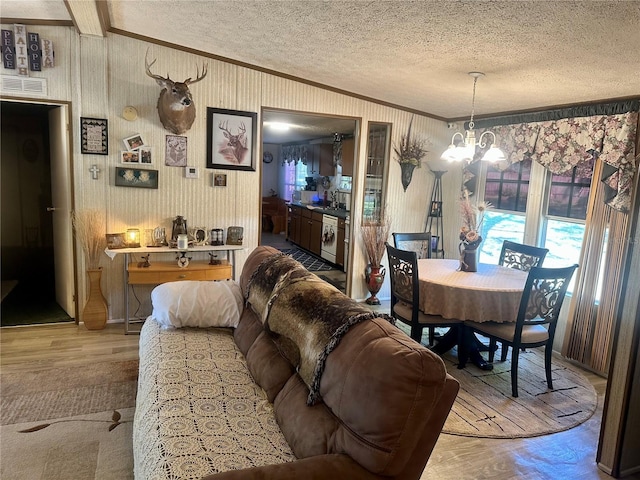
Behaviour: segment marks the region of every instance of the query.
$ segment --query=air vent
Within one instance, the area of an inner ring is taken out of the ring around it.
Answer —
[[[0,79],[1,83],[0,90],[2,93],[11,94],[21,93],[29,95],[40,96],[47,96],[47,80],[43,78],[38,78],[4,75],[0,75]]]

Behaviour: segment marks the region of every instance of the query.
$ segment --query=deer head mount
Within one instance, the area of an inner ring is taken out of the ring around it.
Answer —
[[[157,104],[157,108],[160,120],[165,129],[177,135],[181,135],[190,129],[195,119],[196,111],[191,92],[190,93],[189,86],[205,78],[207,74],[207,64],[203,65],[202,74],[197,67],[197,76],[195,80],[189,78],[182,82],[175,82],[170,79],[168,74],[166,78],[152,73],[151,68],[156,61],[156,59],[149,63],[145,54],[145,60],[146,74],[155,80],[158,85],[162,87]]]

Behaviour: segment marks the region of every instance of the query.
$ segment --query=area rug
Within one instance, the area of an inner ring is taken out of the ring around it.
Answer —
[[[543,349],[530,349],[520,353],[518,373],[519,397],[511,397],[510,357],[504,362],[496,361],[492,371],[483,371],[468,362],[466,369],[458,370],[455,349],[443,356],[448,372],[460,382],[460,390],[442,431],[450,434],[473,437],[492,438],[520,438],[533,437],[568,430],[588,420],[597,408],[597,393],[586,377],[566,362],[556,357],[552,359],[553,390],[547,390]],[[500,359],[498,350],[495,358]]]
[[[299,262],[308,270],[312,272],[335,270],[334,266],[315,256],[298,248],[293,248],[291,249],[281,249],[282,252],[290,256]]]
[[[26,372],[4,374],[0,375],[1,400],[0,425],[29,422],[105,411],[135,406],[135,397],[137,389],[138,360],[131,361],[103,362],[87,365],[52,368]]]
[[[92,479],[133,479],[132,423],[137,387],[138,360],[129,361],[107,362],[78,366],[47,368],[33,372],[12,373],[0,375],[1,394],[0,461],[0,477],[15,480],[30,480],[35,478],[87,480]]]
[[[117,410],[50,420],[46,422],[32,422],[0,426],[0,446],[1,450],[0,475],[1,479],[22,480],[44,479],[53,480],[128,480],[134,478],[133,473],[132,422],[135,408],[124,408]]]

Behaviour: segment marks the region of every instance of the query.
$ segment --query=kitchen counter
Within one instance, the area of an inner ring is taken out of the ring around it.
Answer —
[[[339,218],[344,219],[348,216],[350,212],[343,209],[339,209],[325,208],[321,206],[309,205],[305,205],[301,203],[297,202],[292,202],[291,205],[296,206],[301,208],[305,208],[310,210],[316,212],[333,216]]]

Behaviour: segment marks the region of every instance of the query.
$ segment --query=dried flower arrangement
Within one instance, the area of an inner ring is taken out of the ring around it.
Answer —
[[[369,218],[365,218],[360,228],[363,241],[369,264],[373,267],[380,267],[381,261],[385,253],[386,248],[385,243],[387,242],[391,228],[391,223],[389,218],[383,211],[379,219]]]
[[[411,164],[418,168],[421,167],[421,160],[428,152],[426,149],[425,142],[420,140],[416,137],[411,138],[411,133],[413,117],[412,116],[408,129],[407,134],[401,136],[401,140],[399,146],[394,146],[394,150],[398,158],[398,162],[401,164]]]
[[[103,212],[96,210],[85,210],[83,211],[73,212],[72,219],[76,237],[83,249],[88,270],[98,269],[101,256],[106,245],[104,229],[104,216]]]
[[[476,248],[482,242],[481,229],[486,211],[492,206],[487,202],[480,202],[475,205],[471,204],[468,191],[466,189],[460,202],[460,211],[462,218],[462,225],[459,237],[465,248]]]
[[[402,170],[402,183],[405,191],[410,183],[414,169],[421,167],[422,160],[428,152],[426,149],[426,143],[415,136],[412,139],[411,133],[413,117],[412,116],[408,129],[407,134],[401,136],[401,140],[399,145],[394,147],[394,151],[398,157],[398,161]]]

